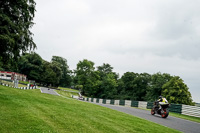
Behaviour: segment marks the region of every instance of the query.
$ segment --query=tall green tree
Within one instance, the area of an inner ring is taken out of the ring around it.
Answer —
[[[40,76],[41,76],[41,83],[46,86],[49,86],[58,87],[61,76],[61,72],[62,72],[60,67],[58,63],[56,62],[50,62],[43,60],[43,63],[42,72]]]
[[[78,65],[77,63],[77,69],[76,67],[75,73],[76,77],[75,78],[77,82],[76,84],[79,85],[83,85],[83,88],[82,93],[88,96],[89,96],[93,97],[97,90],[97,88],[99,85],[99,72],[97,71],[95,71],[94,63],[91,61],[84,59],[83,61],[79,61]]]
[[[53,62],[57,62],[61,69],[61,77],[59,83],[60,86],[65,87],[70,87],[72,82],[71,73],[72,73],[70,69],[69,71],[69,66],[67,64],[67,60],[64,58],[57,56],[53,56],[51,61]]]
[[[118,93],[120,93],[121,97],[121,99],[125,99],[138,100],[145,100],[146,92],[147,87],[149,83],[150,75],[147,73],[142,73],[140,74],[132,72],[126,72],[121,78],[119,81]]]
[[[35,80],[36,82],[40,82],[41,78],[42,68],[43,67],[42,58],[37,53],[33,52],[29,53],[27,53],[23,54],[23,57],[22,55],[18,62],[18,68],[20,73],[27,75],[27,78],[31,80]]]
[[[119,81],[119,85],[118,92],[119,92],[121,96],[121,97],[119,98],[124,99],[139,100],[139,97],[136,92],[137,91],[137,87],[136,78],[140,75],[137,73],[131,72],[128,72],[124,73],[124,74]]]
[[[149,83],[147,89],[147,93],[145,99],[145,100],[150,101],[154,101],[161,95],[162,91],[162,89],[163,85],[170,81],[170,79],[173,77],[169,75],[171,74],[163,73],[165,74],[163,74],[159,72],[154,74],[153,74],[149,80]]]
[[[117,93],[117,86],[118,86],[116,78],[115,80],[115,75],[112,73],[107,74],[104,78],[103,76],[103,78],[100,82],[100,87],[99,85],[98,91],[96,96],[100,98],[113,99],[116,97]]]
[[[107,98],[111,99],[112,97],[112,99],[116,97],[117,93],[117,85],[118,87],[117,81],[118,75],[114,72],[113,71],[113,66],[112,68],[110,64],[107,64],[103,63],[103,65],[97,67],[97,71],[99,72],[100,78],[99,86],[95,95],[97,97],[103,98]]]
[[[162,87],[163,91],[162,94],[170,103],[183,104],[190,105],[194,105],[194,103],[192,101],[191,93],[189,92],[189,88],[187,86],[181,78],[177,76],[174,77]]]
[[[35,11],[35,7],[36,3],[32,0],[1,0],[0,3],[0,59],[5,65],[9,59],[17,59],[18,56],[20,56],[20,53],[23,53],[29,50],[36,48],[36,44],[33,41],[32,35],[33,37],[33,35],[30,29],[33,25],[33,20]]]

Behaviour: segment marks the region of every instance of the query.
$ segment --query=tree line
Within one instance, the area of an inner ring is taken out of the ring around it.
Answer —
[[[30,79],[34,80],[41,85],[46,86],[51,86],[58,87],[56,86],[71,87],[80,89],[83,94],[90,97],[94,97],[112,99],[123,99],[153,101],[160,95],[164,96],[172,103],[176,103],[192,105],[193,104],[191,95],[187,86],[179,76],[171,76],[170,74],[164,73],[163,74],[159,72],[154,74],[143,73],[127,72],[120,77],[116,72],[113,72],[113,67],[109,64],[104,63],[100,66],[95,67],[93,62],[86,59],[78,62],[75,70],[70,70],[66,59],[58,56],[53,56],[50,62],[42,59],[37,53],[33,52],[26,53],[27,51],[31,51],[35,49],[36,45],[33,40],[33,35],[30,29],[33,25],[33,20],[35,12],[35,6],[36,4],[34,0],[19,0],[15,1],[11,0],[4,0],[0,2],[0,70],[19,72],[27,75],[29,80]]]
[[[40,85],[44,86],[59,87],[57,86],[65,87],[69,87],[73,88],[78,89],[82,92],[82,94],[89,97],[93,97],[109,99],[121,99],[141,101],[153,101],[157,99],[161,95],[167,98],[170,103],[179,103],[184,104],[193,105],[191,94],[189,91],[189,89],[182,79],[178,76],[172,76],[166,73],[160,73],[160,72],[153,74],[144,73],[126,72],[120,78],[118,73],[113,72],[113,68],[109,63],[104,63],[100,66],[95,67],[95,63],[86,59],[78,62],[75,70],[70,70],[70,69],[65,58],[57,56],[53,56],[50,62],[43,60],[36,52],[26,53],[21,56],[15,64],[15,69],[12,69],[13,65],[10,64],[11,68],[7,70],[18,72],[27,75],[28,79],[34,80]],[[7,69],[0,68],[0,70],[5,70]],[[8,66],[4,67],[8,69]]]

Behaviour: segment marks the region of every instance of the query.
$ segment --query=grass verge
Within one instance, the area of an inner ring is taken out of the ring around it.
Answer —
[[[73,92],[64,91],[60,90],[55,90],[58,94],[63,95],[61,96],[72,98],[72,95],[77,96],[79,96],[78,91],[77,93]]]
[[[81,133],[110,133],[114,132],[125,133],[132,132],[130,133],[139,132],[158,132],[163,131],[173,133],[179,132],[179,131],[169,128],[160,125],[152,122],[141,119],[136,117],[100,106],[85,102],[78,101],[73,99],[66,99],[58,96],[41,93],[39,89],[28,90],[24,90],[7,87],[0,85],[0,132],[5,133],[14,133],[18,132],[22,133],[26,132],[37,133],[41,133],[45,132],[52,133]]]
[[[58,89],[66,90],[70,91],[74,91],[78,93],[80,91],[73,89],[61,87],[58,87]]]
[[[177,117],[183,119],[189,120],[195,122],[200,123],[200,118],[197,117],[189,116],[181,114],[170,112],[169,115],[172,116]]]

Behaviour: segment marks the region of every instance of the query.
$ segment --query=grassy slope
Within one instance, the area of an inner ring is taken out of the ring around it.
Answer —
[[[80,91],[73,89],[61,87],[57,87],[60,89],[71,91],[74,91],[78,93]]]
[[[78,93],[80,92],[77,90],[68,88],[60,87],[58,88],[62,90],[54,90],[57,92],[57,93],[63,96],[71,98],[73,96],[71,95],[78,96],[80,95]],[[75,92],[70,92],[70,91],[74,91]],[[61,91],[63,90],[67,90],[65,91]]]
[[[191,116],[184,115],[176,113],[170,112],[169,115],[171,116],[178,117],[179,118],[188,120],[200,123],[200,118]]]
[[[19,133],[28,132],[34,133],[43,132],[60,132],[58,133],[67,132],[85,132],[90,133],[111,132],[148,132],[158,132],[162,131],[169,132],[179,132],[177,131],[145,120],[144,120],[127,114],[96,105],[92,104],[71,99],[67,99],[57,96],[46,94],[41,94],[39,90],[23,90],[0,86],[0,132],[7,133],[21,132]]]
[[[72,95],[76,96],[80,96],[79,95],[78,93],[63,91],[59,90],[55,90],[57,93],[63,96],[67,97],[72,98]]]

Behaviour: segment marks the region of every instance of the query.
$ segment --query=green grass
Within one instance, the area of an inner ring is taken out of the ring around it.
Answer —
[[[200,123],[200,118],[191,116],[189,116],[181,114],[170,112],[169,115],[172,116],[184,119],[196,122]]]
[[[0,85],[0,133],[21,133],[25,132],[32,133],[62,133],[66,132],[71,133],[110,133],[114,132],[125,133],[132,132],[130,133],[139,132],[158,132],[163,131],[172,133],[175,132],[179,132],[179,131],[162,126],[158,124],[135,117],[130,115],[113,110],[93,104],[72,99],[67,99],[62,97],[46,94],[41,93],[39,89],[28,90],[24,90],[7,87]]]
[[[63,95],[61,96],[72,98],[72,95],[77,96],[79,96],[79,94],[74,92],[70,92],[58,90],[55,90],[58,94]]]
[[[73,89],[61,87],[58,87],[58,89],[61,89],[70,91],[74,91],[78,93],[80,91]]]

